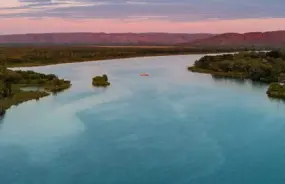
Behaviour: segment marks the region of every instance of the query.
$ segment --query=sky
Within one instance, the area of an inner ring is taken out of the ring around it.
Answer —
[[[285,0],[0,0],[0,34],[42,33],[47,32],[117,32],[165,32],[188,33],[204,33],[245,32],[285,30]]]

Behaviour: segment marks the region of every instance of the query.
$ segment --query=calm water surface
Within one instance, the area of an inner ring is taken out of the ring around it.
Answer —
[[[27,102],[17,107],[12,108],[0,122],[0,184],[6,184],[193,184],[284,184],[285,180],[285,122],[284,103],[270,100],[266,96],[266,86],[239,81],[215,79],[208,75],[189,73],[185,68],[203,55],[183,56],[151,57],[49,66],[33,68],[36,72],[53,73],[72,81],[73,87],[68,91],[36,101]],[[109,88],[104,89],[92,88],[91,83],[91,77],[107,73],[112,84]],[[139,77],[142,72],[150,73],[150,77]]]

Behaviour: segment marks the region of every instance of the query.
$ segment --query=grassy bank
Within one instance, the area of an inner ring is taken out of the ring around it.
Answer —
[[[2,110],[6,110],[10,108],[10,107],[14,105],[18,105],[24,102],[32,100],[39,100],[41,98],[49,95],[50,94],[46,92],[34,91],[18,91],[13,95],[8,98],[6,98],[0,99],[0,101],[2,105]]]

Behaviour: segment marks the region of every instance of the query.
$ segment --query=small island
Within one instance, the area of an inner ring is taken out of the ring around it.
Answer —
[[[0,68],[0,115],[4,115],[6,110],[12,106],[31,100],[37,100],[42,97],[48,96],[49,94],[54,93],[60,92],[70,87],[72,82],[66,80],[60,79],[56,76],[52,74],[47,74],[49,75],[34,72],[32,71],[15,71],[7,69],[5,65],[1,63]]]
[[[267,93],[269,97],[285,99],[285,86],[283,85],[285,80],[285,53],[275,50],[276,51],[264,52],[242,52],[234,54],[228,54],[212,56],[205,56],[195,62],[194,66],[188,67],[188,70],[193,72],[206,73],[210,74],[216,77],[220,77],[242,79],[248,79],[254,81],[270,84]]]
[[[105,74],[101,76],[97,76],[93,78],[92,82],[93,86],[100,87],[106,87],[110,85],[110,81],[109,83],[108,78],[106,74]]]

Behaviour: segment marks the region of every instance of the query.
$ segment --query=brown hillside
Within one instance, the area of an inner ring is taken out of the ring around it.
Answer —
[[[12,35],[0,35],[0,44],[25,44],[29,43],[38,44],[83,44],[106,45],[173,45],[186,42],[191,42],[198,39],[203,39],[212,36],[211,34],[182,34],[160,33],[113,33],[109,34],[105,33],[47,33],[43,34],[34,34]]]
[[[242,34],[234,33],[227,33],[203,39],[197,40],[192,42],[184,43],[183,45],[195,46],[204,47],[223,47],[228,46],[232,47],[243,46],[247,47],[254,46],[263,46],[274,47],[285,46],[285,31],[275,31],[271,32],[254,32]]]

